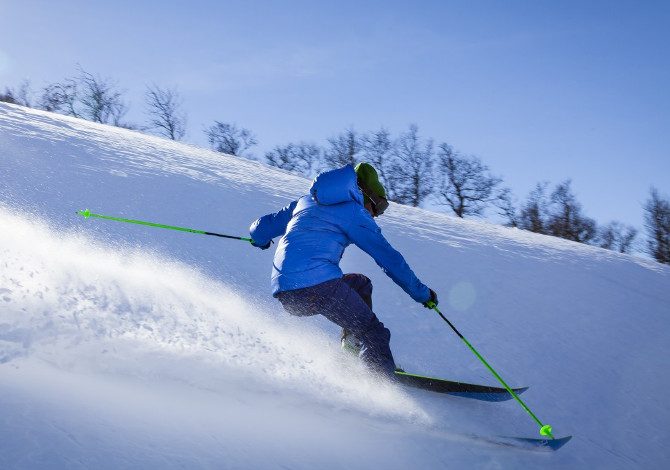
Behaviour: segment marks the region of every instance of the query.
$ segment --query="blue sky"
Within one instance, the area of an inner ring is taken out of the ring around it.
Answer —
[[[154,1],[60,1],[0,1],[0,86],[15,86],[28,77],[36,88],[74,74],[77,64],[93,73],[114,78],[127,91],[132,110],[127,119],[142,122],[142,92],[147,83],[179,88],[189,115],[188,141],[204,145],[203,129],[215,120],[230,121],[253,130],[259,139],[258,156],[275,145],[300,140],[324,143],[326,138],[350,126],[362,131],[386,127],[396,134],[415,122],[424,136],[448,143],[464,153],[478,155],[522,200],[537,182],[571,180],[586,213],[603,223],[616,219],[642,228],[642,206],[651,185],[670,195],[670,27],[670,2],[561,1],[362,2]]]

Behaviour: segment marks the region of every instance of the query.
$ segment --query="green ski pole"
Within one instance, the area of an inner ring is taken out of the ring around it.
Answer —
[[[547,436],[553,439],[552,428],[549,424],[543,424],[537,417],[513,390],[508,385],[502,378],[471,344],[441,312],[433,301],[427,302],[428,307],[436,311],[440,316],[451,328],[468,347],[496,378],[523,408],[534,420],[540,427],[539,433],[544,436]]]
[[[76,212],[77,214],[87,218],[91,217],[96,218],[121,222],[141,225],[172,230],[215,236],[225,238],[246,241],[252,243],[254,241],[250,238],[228,235],[217,233],[181,227],[167,225],[144,221],[138,220],[115,217],[93,213],[87,209]]]

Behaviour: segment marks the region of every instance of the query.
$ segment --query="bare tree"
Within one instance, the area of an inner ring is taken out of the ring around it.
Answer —
[[[22,81],[17,94],[17,98],[18,104],[28,107],[32,107],[32,99],[33,93],[30,81],[26,79]]]
[[[42,90],[41,96],[38,100],[37,107],[46,111],[53,112],[59,112],[61,107],[61,101],[57,92],[55,84],[50,84],[45,87]]]
[[[119,125],[123,116],[127,111],[127,106],[122,100],[122,92],[116,88],[116,84],[110,80],[95,76],[80,68],[80,75],[78,80],[79,86],[79,96],[80,114],[84,117],[92,121],[105,124]]]
[[[597,229],[595,221],[587,217],[582,214],[581,204],[577,202],[575,195],[572,193],[570,180],[566,180],[558,185],[551,194],[552,210],[547,224],[549,232],[551,235],[583,243],[591,242],[597,235]]]
[[[16,95],[15,94],[14,90],[9,87],[6,87],[4,93],[0,93],[0,102],[4,102],[12,104],[18,104]]]
[[[408,131],[400,135],[393,147],[393,163],[390,170],[386,175],[387,181],[387,194],[390,200],[403,204],[407,204],[415,207],[419,206],[432,191],[434,182],[433,173],[433,143],[431,139],[423,141],[418,135],[418,126],[412,124]]]
[[[77,109],[78,89],[76,80],[72,79],[67,79],[60,83],[56,83],[50,84],[43,88],[41,97],[38,103],[38,107],[47,111],[54,112],[58,112],[78,118],[82,117]]]
[[[494,203],[498,210],[498,214],[506,220],[505,225],[509,227],[519,227],[520,223],[520,218],[517,212],[514,200],[514,196],[509,188],[503,188],[499,193],[497,200]]]
[[[323,157],[325,166],[330,169],[344,166],[348,164],[355,165],[359,162],[359,155],[363,147],[361,140],[357,132],[352,129],[348,129],[343,133],[328,139],[328,146],[324,153]]]
[[[242,128],[238,128],[235,124],[225,123],[216,120],[213,125],[205,131],[207,135],[210,144],[214,150],[231,155],[250,157],[251,155],[245,152],[258,143],[254,135],[249,130]]]
[[[661,197],[657,189],[652,187],[650,191],[650,196],[644,206],[645,227],[647,232],[647,247],[648,253],[661,263],[670,264],[670,200]]]
[[[43,89],[39,103],[39,107],[48,111],[59,112],[75,117],[87,119],[95,122],[123,127],[134,127],[121,121],[128,109],[122,98],[122,93],[112,80],[99,77],[79,68],[79,75],[73,78],[68,78],[61,82],[48,85]]]
[[[449,144],[440,144],[439,157],[439,163],[441,182],[437,195],[440,203],[449,206],[456,215],[461,218],[467,215],[482,215],[483,211],[492,203],[497,203],[503,207],[505,201],[500,199],[510,195],[503,190],[497,190],[503,180],[491,175],[487,166],[475,157],[464,157],[457,154]]]
[[[145,95],[147,113],[150,118],[149,124],[150,128],[158,129],[160,134],[172,140],[181,140],[184,136],[186,132],[186,115],[182,108],[182,103],[179,94],[176,89],[163,89],[154,84],[147,87]]]
[[[23,106],[30,107],[30,83],[28,80],[24,80],[18,90],[10,87],[5,87],[4,93],[0,92],[0,102],[4,102]]]
[[[630,253],[632,250],[634,240],[637,234],[637,230],[631,226],[627,226],[616,221],[615,221],[600,229],[598,237],[598,245],[603,248],[616,251],[620,253]]]
[[[521,209],[518,218],[518,227],[535,233],[548,234],[549,204],[547,193],[548,182],[543,182],[537,184],[528,197]]]
[[[388,187],[388,175],[390,174],[393,162],[393,157],[394,143],[388,130],[381,128],[378,131],[363,135],[361,138],[362,147],[361,156],[361,160],[368,162],[375,168],[382,183],[385,187]]]
[[[12,88],[6,87],[4,93],[0,93],[0,102],[5,102],[13,104],[16,104],[27,107],[31,107],[32,102],[31,95],[32,97],[32,92],[29,80],[23,80],[17,91]]]
[[[313,176],[318,170],[318,166],[320,162],[322,151],[318,146],[310,143],[301,142],[297,144],[290,143],[284,146],[277,146],[265,155],[267,163],[282,169],[303,175],[309,177]]]

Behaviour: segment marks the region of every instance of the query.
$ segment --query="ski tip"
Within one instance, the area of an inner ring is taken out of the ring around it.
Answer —
[[[85,218],[89,218],[91,214],[90,210],[88,209],[84,209],[86,210],[81,210],[77,212],[77,214],[82,216]]]
[[[501,437],[500,444],[529,450],[544,451],[555,451],[559,449],[572,439],[571,435],[560,438],[556,438],[552,439],[548,438],[545,439],[541,438],[529,438],[507,437]]]
[[[570,441],[572,437],[571,435],[566,437],[550,439],[546,440],[546,444],[543,446],[550,449],[554,451],[559,449],[569,441]]]

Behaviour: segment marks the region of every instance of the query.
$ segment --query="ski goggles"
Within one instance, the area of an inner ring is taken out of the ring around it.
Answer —
[[[387,199],[378,195],[371,191],[369,191],[367,187],[365,187],[359,183],[359,187],[366,198],[371,202],[373,213],[375,217],[382,215],[389,206],[389,203]]]

